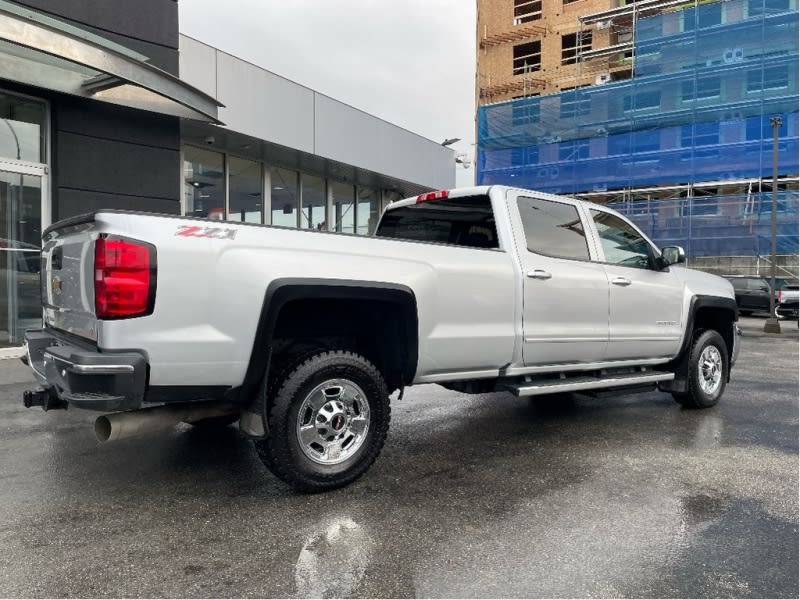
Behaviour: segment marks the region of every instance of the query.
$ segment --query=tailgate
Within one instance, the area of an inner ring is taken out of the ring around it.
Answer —
[[[94,242],[97,237],[93,214],[79,218],[63,221],[46,230],[43,239],[42,254],[41,287],[45,326],[56,328],[93,341],[97,341],[97,321],[94,310],[93,270],[94,266]]]

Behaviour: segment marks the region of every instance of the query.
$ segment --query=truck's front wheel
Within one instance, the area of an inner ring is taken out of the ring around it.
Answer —
[[[688,359],[688,370],[687,393],[672,393],[675,400],[686,408],[708,408],[715,405],[724,392],[728,377],[729,364],[727,347],[723,338],[716,330],[706,330],[695,334],[693,342]]]
[[[273,388],[278,390],[271,402],[268,438],[255,444],[260,458],[275,475],[299,490],[315,492],[341,487],[355,480],[369,468],[380,452],[387,435],[390,417],[389,394],[381,373],[362,356],[349,352],[338,351],[319,353],[307,359],[277,382]]]

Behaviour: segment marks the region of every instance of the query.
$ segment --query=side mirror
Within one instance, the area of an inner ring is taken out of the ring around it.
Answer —
[[[684,263],[686,259],[684,249],[680,246],[667,246],[662,249],[661,257],[666,265],[670,265]]]

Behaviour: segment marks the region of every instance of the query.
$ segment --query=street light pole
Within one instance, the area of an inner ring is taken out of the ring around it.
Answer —
[[[775,288],[777,252],[777,199],[778,187],[777,183],[778,175],[778,139],[779,129],[782,123],[780,116],[775,116],[771,118],[771,123],[773,130],[773,141],[772,164],[773,169],[772,186],[771,236],[771,283],[770,306],[770,318],[765,322],[764,331],[768,333],[781,333],[780,323],[775,313]]]

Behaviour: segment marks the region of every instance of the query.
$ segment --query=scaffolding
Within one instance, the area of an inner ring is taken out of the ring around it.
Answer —
[[[685,223],[693,222],[693,256],[704,256],[735,247],[749,256],[762,253],[763,180],[772,174],[772,134],[769,117],[780,114],[784,124],[779,133],[779,172],[786,185],[781,191],[781,251],[797,253],[798,98],[798,0],[731,0],[705,3],[690,0],[681,2],[640,2],[583,17],[582,25],[602,23],[608,27],[629,23],[633,29],[631,44],[583,52],[578,67],[630,51],[632,78],[553,94],[524,98],[478,107],[477,183],[501,183],[550,192],[577,195],[608,202],[643,201],[641,190],[684,189],[679,199],[652,193],[650,203],[621,205],[640,219],[644,206],[650,206],[650,223],[658,223],[665,236],[649,231],[658,239],[677,239],[686,234]],[[677,228],[661,219],[662,212],[684,224]],[[709,231],[716,226],[721,238]],[[664,205],[653,208],[654,198]]]

